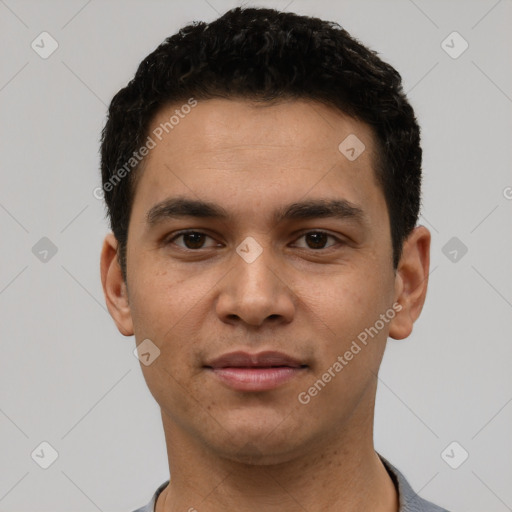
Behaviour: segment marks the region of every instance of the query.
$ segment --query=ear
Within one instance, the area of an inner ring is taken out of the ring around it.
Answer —
[[[430,249],[431,235],[429,230],[423,226],[418,226],[411,233],[404,243],[402,253],[396,273],[395,282],[395,301],[399,303],[402,308],[390,323],[389,336],[395,339],[403,339],[409,336],[412,331],[414,323],[421,313],[426,296],[428,282],[430,261]]]
[[[128,298],[126,283],[124,282],[117,256],[118,248],[118,243],[113,233],[109,233],[105,237],[102,248],[100,264],[101,278],[106,304],[110,314],[115,322],[119,331],[126,336],[130,336],[134,334],[131,313]]]

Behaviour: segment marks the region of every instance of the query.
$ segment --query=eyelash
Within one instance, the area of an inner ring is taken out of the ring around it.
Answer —
[[[187,230],[178,232],[164,242],[164,245],[169,245],[175,241],[178,238],[188,234],[199,234],[207,236],[205,237],[214,238],[206,233],[200,231],[192,230]],[[325,231],[319,230],[311,230],[301,234],[297,239],[299,239],[309,234],[324,234],[340,243],[343,243],[343,241],[335,236]],[[191,249],[184,247],[178,246],[181,250],[192,252],[198,252],[206,248]],[[319,249],[309,249],[314,252],[326,251],[337,245],[335,244],[328,247]],[[309,248],[299,248],[307,250]]]

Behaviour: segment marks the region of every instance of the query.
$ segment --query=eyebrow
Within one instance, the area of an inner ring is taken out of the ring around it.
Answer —
[[[320,218],[335,218],[341,220],[351,220],[365,225],[368,219],[362,208],[345,199],[317,199],[292,203],[278,208],[273,215],[273,223],[277,223],[288,220],[300,220]],[[206,218],[222,220],[229,220],[230,214],[221,206],[211,202],[180,197],[166,199],[153,206],[146,214],[146,223],[150,228],[165,220],[185,217]]]

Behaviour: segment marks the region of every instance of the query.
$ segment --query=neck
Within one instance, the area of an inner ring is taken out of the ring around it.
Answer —
[[[254,453],[256,464],[220,456],[179,427],[162,411],[162,416],[168,452],[171,481],[161,494],[157,502],[156,512],[176,512],[180,511],[221,512],[236,510],[240,512],[254,512],[264,510],[270,512],[295,512],[302,509],[311,512],[330,510],[349,512],[368,510],[376,512],[398,512],[398,498],[394,484],[373,447],[373,409],[361,418],[354,418],[352,428],[309,443],[307,450],[270,463],[259,454]]]

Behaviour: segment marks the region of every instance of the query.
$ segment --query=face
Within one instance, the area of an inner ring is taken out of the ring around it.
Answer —
[[[114,259],[103,254],[104,282],[119,283],[120,293],[108,306],[122,334],[135,335],[138,344],[149,338],[161,353],[150,365],[140,364],[148,387],[162,410],[168,428],[176,429],[222,456],[242,460],[257,446],[261,457],[281,461],[340,432],[354,432],[373,419],[376,377],[388,336],[405,337],[408,319],[420,311],[408,307],[403,275],[393,270],[389,219],[385,199],[373,172],[375,142],[370,127],[321,104],[296,100],[273,105],[231,100],[203,100],[158,140],[149,153],[137,184],[130,221],[127,251],[127,282],[125,287]],[[149,134],[168,121],[179,105],[165,107],[154,119]],[[362,146],[354,146],[354,135],[366,147],[354,160]],[[353,144],[338,148],[349,135]]]

